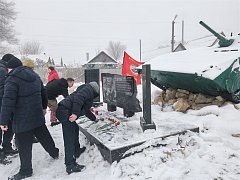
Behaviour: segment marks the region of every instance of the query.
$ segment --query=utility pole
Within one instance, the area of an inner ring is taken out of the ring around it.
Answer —
[[[61,56],[61,67],[63,67],[63,60]]]
[[[173,53],[174,49],[174,27],[175,21],[178,15],[175,15],[175,16],[172,22],[172,35],[171,46],[171,50]]]
[[[139,40],[140,46],[140,63],[141,61],[141,39]]]
[[[184,21],[182,21],[182,43],[184,46]]]
[[[87,51],[86,56],[86,60],[89,61],[89,53]]]

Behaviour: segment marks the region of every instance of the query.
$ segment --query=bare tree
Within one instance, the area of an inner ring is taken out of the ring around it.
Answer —
[[[1,43],[6,42],[10,44],[15,44],[18,42],[16,37],[15,36],[16,34],[14,28],[12,24],[16,17],[16,13],[14,9],[15,5],[15,3],[13,2],[9,2],[5,0],[0,0],[0,51],[2,51],[2,53],[6,50],[3,44]]]
[[[36,68],[44,67],[48,65],[46,64],[48,63],[44,62],[44,60],[37,58],[35,62],[36,66]]]
[[[121,42],[117,41],[119,42],[116,42],[110,41],[108,47],[107,46],[107,51],[109,54],[110,55],[117,61],[120,61],[123,56],[123,53],[125,49],[126,51],[126,46],[121,44]]]
[[[101,49],[99,48],[97,49],[95,49],[95,54],[98,55],[101,51]]]
[[[19,50],[20,54],[23,55],[34,55],[39,54],[41,53],[43,49],[42,47],[38,41],[28,41],[20,45]]]

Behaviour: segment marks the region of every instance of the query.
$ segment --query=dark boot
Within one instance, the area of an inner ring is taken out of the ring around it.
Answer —
[[[24,179],[28,177],[31,177],[32,176],[32,172],[31,174],[21,174],[19,171],[18,173],[11,177],[8,177],[8,180],[19,180]]]
[[[7,159],[7,158],[3,152],[0,152],[0,164],[6,165],[11,163],[11,161]]]
[[[69,174],[76,172],[80,172],[84,170],[85,168],[85,166],[84,165],[80,165],[75,162],[74,164],[70,165],[69,164],[66,168],[66,172]]]
[[[79,158],[82,153],[86,150],[86,147],[81,147],[83,148],[77,148],[75,151],[75,156],[74,154],[75,158]]]
[[[11,148],[5,149],[3,147],[3,151],[6,156],[10,155],[11,156],[17,154],[18,154],[18,150],[16,149]]]
[[[50,155],[53,159],[58,159],[59,157],[59,149],[57,148],[55,148],[55,153]]]

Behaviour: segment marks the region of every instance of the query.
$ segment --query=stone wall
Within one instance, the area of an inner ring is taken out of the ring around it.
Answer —
[[[174,110],[177,111],[181,112],[185,112],[189,109],[192,109],[197,110],[202,108],[203,107],[211,105],[216,105],[220,107],[221,106],[226,102],[226,100],[220,96],[214,97],[206,95],[199,93],[193,93],[186,90],[178,89],[167,89],[166,91],[162,91],[162,93],[154,99],[154,104],[158,104],[162,106],[171,105],[172,105]]]

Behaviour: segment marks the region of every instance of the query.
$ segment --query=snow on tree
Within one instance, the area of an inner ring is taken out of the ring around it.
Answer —
[[[16,44],[17,42],[16,34],[14,28],[14,27],[12,24],[16,17],[15,4],[14,2],[9,2],[5,0],[0,0],[0,53],[5,53],[6,48],[3,44],[3,42],[6,42],[10,44]]]
[[[20,45],[19,50],[20,54],[23,55],[36,55],[41,53],[43,49],[39,41],[28,41]]]
[[[37,68],[46,66],[46,62],[44,62],[44,60],[37,58],[35,62]]]

